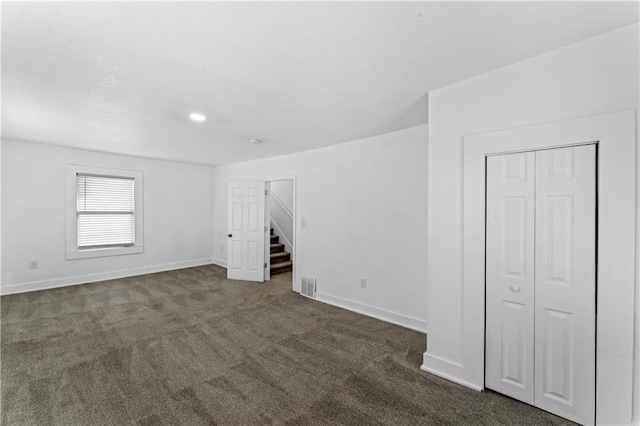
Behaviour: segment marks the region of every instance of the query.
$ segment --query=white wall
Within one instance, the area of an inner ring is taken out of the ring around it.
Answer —
[[[638,33],[640,28],[634,24],[459,83],[430,93],[429,99],[429,170],[428,277],[426,307],[426,318],[428,322],[428,351],[425,355],[425,367],[435,370],[446,364],[459,366],[450,378],[482,388],[483,374],[470,366],[468,360],[479,349],[467,347],[463,338],[464,316],[462,277],[462,141],[463,136],[628,109],[639,109]],[[638,399],[638,347],[636,343],[636,402]],[[636,320],[636,340],[640,342],[638,322]],[[636,313],[640,303],[636,296]]]
[[[2,257],[2,243],[1,245],[2,237],[2,196],[1,198],[2,190],[2,143],[0,139],[0,291],[2,288],[2,272],[3,268]],[[0,116],[1,114],[1,106],[0,108]],[[1,295],[1,290],[0,293]]]
[[[427,126],[423,125],[366,139],[286,156],[214,168],[214,243],[216,263],[226,264],[227,204],[227,186],[230,181],[276,178],[295,175],[297,179],[296,218],[296,285],[299,290],[301,275],[317,278],[318,299],[424,331],[426,260],[426,198]],[[359,276],[368,277],[368,288],[360,289]],[[307,223],[303,229],[300,225],[302,218]]]
[[[270,183],[270,189],[274,195],[276,195],[278,198],[289,211],[289,212],[293,212],[293,189],[294,191],[293,179],[287,179],[285,180],[275,180]]]
[[[32,143],[2,140],[2,290],[3,294],[86,282],[208,263],[212,262],[212,211],[213,201],[212,168],[179,163],[100,153]],[[144,253],[87,259],[65,260],[65,172],[67,164],[143,171],[144,217]],[[27,267],[29,260],[39,260],[39,269],[31,270]]]

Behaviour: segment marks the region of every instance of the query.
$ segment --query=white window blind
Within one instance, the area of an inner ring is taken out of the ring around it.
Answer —
[[[135,242],[134,179],[129,177],[119,177],[101,176],[76,173],[77,199],[77,249],[84,249],[133,246]]]

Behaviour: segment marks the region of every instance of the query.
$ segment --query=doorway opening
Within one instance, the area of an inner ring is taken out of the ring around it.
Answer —
[[[294,289],[296,264],[296,222],[295,218],[296,204],[296,181],[294,176],[291,177],[272,178],[265,181],[265,224],[269,231],[265,244],[265,262],[267,266],[265,270],[265,282],[276,278],[291,276],[291,288]]]

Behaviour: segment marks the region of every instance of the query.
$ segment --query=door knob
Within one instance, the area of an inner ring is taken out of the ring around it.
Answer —
[[[520,287],[514,285],[510,287],[511,291],[516,293],[520,291]]]
[[[226,235],[230,238],[232,237],[232,234],[230,234]]]

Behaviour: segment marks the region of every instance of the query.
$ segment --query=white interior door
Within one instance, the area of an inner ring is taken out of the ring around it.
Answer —
[[[487,161],[486,288],[486,354],[485,381],[487,387],[574,421],[585,424],[593,424],[595,420],[595,304],[596,297],[595,262],[596,169],[594,144],[575,147],[489,157]]]
[[[487,157],[487,162],[486,303],[486,386],[529,404],[534,404],[534,245],[535,159],[534,152]]]
[[[228,203],[228,241],[227,278],[232,279],[238,279],[252,281],[264,281],[265,267],[265,182],[242,182],[229,184]]]
[[[596,239],[595,156],[595,145],[575,147],[536,152],[536,221],[535,340],[535,406],[583,424],[593,424],[595,419],[595,310],[596,292],[595,243]]]

